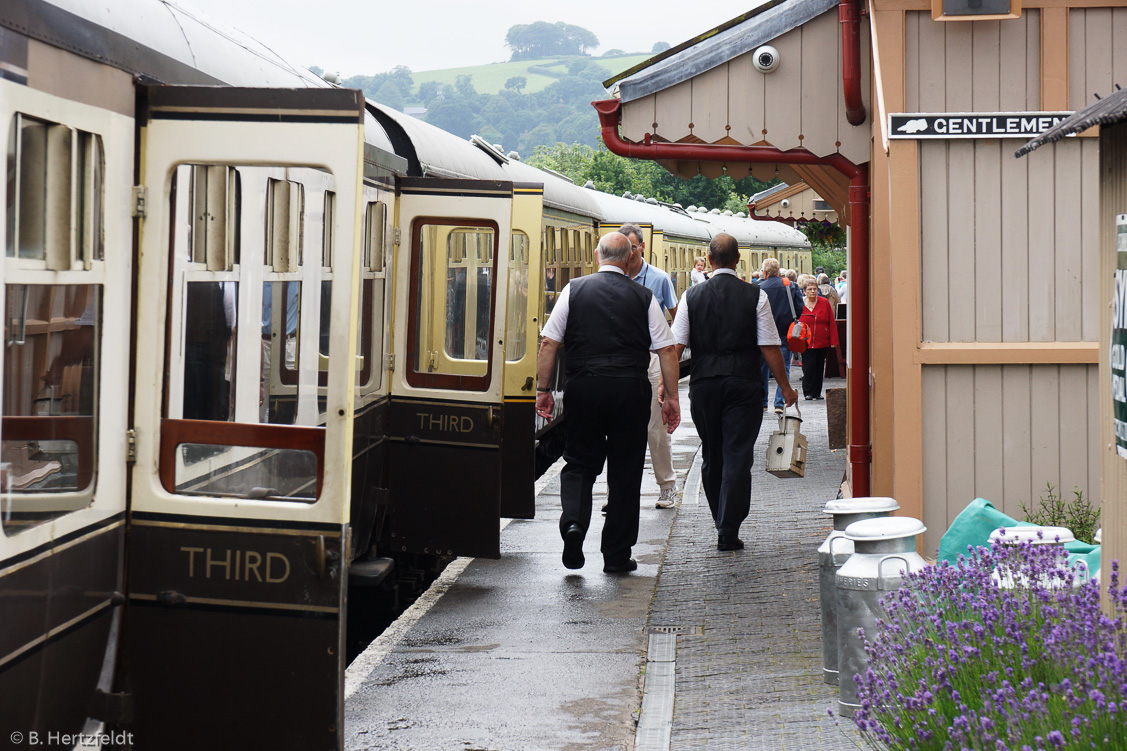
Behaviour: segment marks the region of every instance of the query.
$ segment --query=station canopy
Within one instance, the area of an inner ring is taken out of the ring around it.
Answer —
[[[604,82],[621,102],[620,135],[627,141],[642,143],[648,136],[653,142],[756,146],[770,146],[780,150],[804,149],[818,156],[840,154],[855,164],[869,162],[872,128],[868,117],[859,127],[848,123],[842,91],[842,43],[837,0],[773,0],[664,52]],[[762,181],[807,182],[845,219],[848,213],[848,179],[831,167],[766,163],[727,162],[720,160],[658,160],[669,172],[687,179],[701,173],[713,179],[727,173],[736,180],[751,174]],[[861,97],[869,114],[870,46],[867,24],[861,24]],[[763,73],[754,65],[754,53],[765,44],[778,50],[778,68]]]

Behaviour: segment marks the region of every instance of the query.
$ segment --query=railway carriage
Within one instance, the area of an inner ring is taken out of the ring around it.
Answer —
[[[594,248],[607,215],[597,194],[515,160],[486,144],[464,141],[331,86],[249,38],[168,1],[116,0],[111,8],[82,0],[9,0],[0,7],[0,118],[8,144],[0,273],[0,305],[5,310],[0,406],[0,715],[3,732],[129,730],[140,748],[340,748],[346,611],[394,569],[436,567],[453,555],[498,556],[500,517],[531,517],[535,471],[560,443],[560,415],[547,422],[534,416],[534,372],[539,329],[565,282],[595,269]],[[653,262],[684,276],[687,252],[708,241],[703,222],[648,205]]]

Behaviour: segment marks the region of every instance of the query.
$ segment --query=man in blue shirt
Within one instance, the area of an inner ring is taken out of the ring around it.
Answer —
[[[790,325],[803,310],[804,303],[797,286],[781,278],[779,261],[774,258],[768,258],[763,261],[762,278],[759,283],[760,289],[767,294],[779,336],[782,342],[780,349],[788,379],[791,358],[787,343],[787,332]],[[784,400],[781,386],[777,384],[774,397],[775,413],[784,412]],[[762,383],[766,388],[770,373],[765,361],[761,361]],[[767,397],[769,390],[765,392],[763,407],[767,408]]]
[[[672,464],[670,436],[663,423],[659,395],[661,380],[660,364],[656,355],[651,352],[648,376],[652,390],[648,431],[648,446],[655,477],[660,489],[660,494],[656,504],[657,509],[673,508],[676,477]],[[647,263],[645,259],[645,245],[643,231],[635,224],[624,224],[618,231],[630,240],[632,250],[638,251],[627,269],[627,276],[651,290],[663,313],[668,312],[671,318],[675,315],[677,304],[676,290],[669,275],[664,271]]]

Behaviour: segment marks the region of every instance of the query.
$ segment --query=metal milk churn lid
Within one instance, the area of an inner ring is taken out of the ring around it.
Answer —
[[[845,536],[854,542],[854,553],[842,566],[835,575],[839,645],[839,713],[850,718],[860,706],[854,676],[866,672],[867,659],[863,639],[873,640],[877,634],[877,620],[886,616],[880,600],[890,592],[901,587],[903,573],[911,573],[922,569],[928,564],[916,551],[916,537],[927,529],[920,520],[907,517],[883,517],[852,522],[845,530]],[[864,630],[864,639],[858,634],[859,628]]]
[[[835,686],[838,682],[838,631],[835,605],[836,601],[835,573],[853,552],[853,542],[845,537],[844,530],[851,523],[865,519],[886,516],[900,507],[894,499],[885,497],[861,497],[857,498],[832,500],[826,503],[823,513],[832,515],[834,529],[818,549],[821,617],[824,661],[823,670],[824,682]]]
[[[1025,542],[1035,545],[1060,545],[1075,541],[1075,537],[1071,530],[1060,526],[1024,525],[998,528],[990,534],[989,541],[992,546],[1002,544],[1017,544]],[[1007,571],[1000,567],[991,575],[997,585],[1007,588],[1028,586],[1028,580],[1022,575],[1016,572]],[[1077,588],[1094,576],[1089,570],[1086,561],[1078,560],[1074,563],[1074,574],[1073,587]],[[1054,581],[1050,575],[1041,580],[1044,587],[1051,588],[1059,586],[1059,580]]]

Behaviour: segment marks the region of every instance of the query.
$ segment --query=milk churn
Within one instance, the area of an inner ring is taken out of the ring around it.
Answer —
[[[863,497],[833,500],[826,503],[823,513],[832,515],[834,529],[818,549],[821,613],[824,665],[823,670],[825,683],[833,685],[838,684],[838,634],[837,630],[835,573],[854,551],[853,542],[845,537],[844,530],[850,523],[870,518],[884,517],[900,507],[893,498],[879,497]]]
[[[989,541],[991,545],[1006,544],[1015,544],[1026,542],[1036,545],[1062,545],[1076,540],[1071,530],[1064,527],[1036,525],[1023,525],[998,528],[990,534]],[[1026,587],[1030,583],[1021,575],[1000,568],[993,573],[993,578],[998,585],[1008,589],[1017,586]],[[1075,576],[1072,587],[1077,588],[1093,576],[1088,569],[1086,561],[1079,559],[1074,562]],[[1051,577],[1046,575],[1039,583],[1050,589],[1055,586]]]
[[[902,584],[902,572],[914,572],[922,569],[928,564],[916,552],[916,537],[927,529],[920,520],[907,517],[885,517],[852,522],[845,530],[845,536],[854,543],[854,553],[842,566],[835,575],[839,642],[839,713],[850,718],[860,706],[854,676],[866,672],[867,659],[863,639],[873,640],[877,634],[876,620],[886,615],[879,601]],[[858,629],[864,629],[864,639],[858,636]]]

